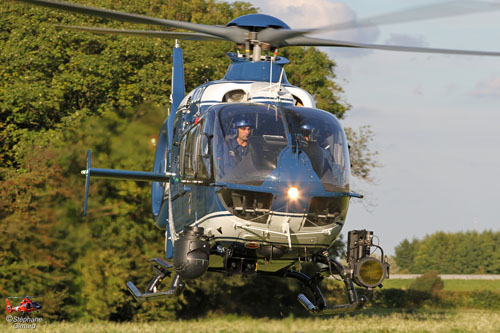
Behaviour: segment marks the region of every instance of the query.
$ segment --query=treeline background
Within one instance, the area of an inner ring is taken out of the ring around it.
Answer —
[[[268,278],[231,278],[210,274],[190,284],[182,297],[142,305],[133,300],[124,283],[130,280],[143,289],[153,275],[148,263],[150,258],[163,256],[164,233],[154,227],[151,217],[150,184],[137,182],[92,180],[89,197],[88,217],[82,218],[84,179],[79,173],[86,166],[86,150],[93,149],[92,166],[97,167],[136,170],[152,170],[154,147],[152,142],[168,112],[171,81],[171,58],[173,41],[108,35],[103,36],[60,29],[55,25],[81,25],[120,28],[138,28],[134,25],[59,12],[3,0],[0,5],[0,291],[1,297],[33,295],[44,306],[40,315],[51,320],[111,320],[115,321],[187,318],[216,313],[233,313],[260,316],[304,315],[295,298],[301,287],[292,281]],[[161,0],[139,1],[86,0],[79,3],[172,19],[211,24],[225,24],[235,17],[257,11],[248,4],[243,2],[226,3],[207,0]],[[342,118],[350,106],[341,99],[343,89],[335,83],[335,63],[315,48],[287,48],[280,53],[293,61],[286,67],[289,81],[306,89],[315,96],[318,106]],[[224,52],[233,51],[233,44],[224,42],[210,43],[183,42],[187,92],[204,81],[222,78],[229,63]],[[346,129],[350,140],[354,176],[367,180],[376,163],[368,145],[371,138],[369,130],[363,128],[358,132]],[[338,289],[337,300],[342,301],[343,290]],[[345,245],[339,240],[338,250]]]
[[[475,231],[453,233],[437,232],[420,239],[414,239],[410,242],[407,238],[395,247],[395,261],[399,267],[402,273],[423,273],[429,271],[434,271],[444,274],[500,274],[500,232],[484,231],[480,233]]]

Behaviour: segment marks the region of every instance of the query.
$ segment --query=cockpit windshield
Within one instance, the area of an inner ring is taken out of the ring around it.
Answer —
[[[216,110],[217,114],[214,129],[213,148],[216,179],[221,182],[259,186],[266,180],[277,167],[279,154],[288,146],[291,152],[307,155],[313,170],[323,185],[326,191],[335,191],[344,190],[349,180],[349,160],[346,141],[344,132],[335,116],[325,111],[310,108],[298,107],[278,108],[272,105],[256,104],[234,104],[223,105]]]
[[[297,146],[299,150],[306,153],[312,165],[313,169],[321,181],[326,191],[336,191],[348,184],[349,169],[350,165],[348,155],[347,144],[344,132],[337,119],[331,114],[325,111],[315,109],[294,107],[285,109],[285,113],[288,124],[289,130],[292,135],[292,143]]]
[[[250,185],[261,185],[264,181],[276,168],[279,154],[288,144],[286,128],[282,112],[274,106],[257,104],[230,104],[219,109],[219,116],[214,129],[214,144],[216,177],[219,181]]]

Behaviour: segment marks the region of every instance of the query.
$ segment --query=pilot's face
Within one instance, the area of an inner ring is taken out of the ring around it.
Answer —
[[[243,127],[239,127],[238,130],[238,139],[240,139],[242,141],[247,141],[249,136],[250,136],[251,132],[251,127],[249,126],[245,126]]]

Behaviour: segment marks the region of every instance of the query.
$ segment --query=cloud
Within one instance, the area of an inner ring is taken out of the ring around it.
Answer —
[[[449,83],[445,88],[445,94],[448,95],[452,95],[456,93],[458,91],[459,87],[456,83]]]
[[[249,1],[255,6],[259,8],[261,13],[271,15],[279,18],[289,25],[292,29],[311,28],[319,28],[345,22],[355,21],[357,17],[356,13],[344,3],[327,0],[286,0],[278,1],[256,0]],[[315,37],[345,41],[354,41],[362,43],[373,43],[379,38],[379,29],[376,27],[351,29],[325,32],[313,36]],[[370,51],[363,49],[339,48],[322,48],[322,50],[327,52],[332,56],[360,56],[368,54]]]
[[[500,75],[496,74],[492,74],[489,78],[479,81],[471,92],[471,95],[479,97],[500,97]]]
[[[413,94],[418,96],[422,96],[424,94],[423,91],[423,86],[422,84],[418,84],[413,90]]]
[[[278,1],[256,0],[251,0],[252,4],[261,9],[261,12],[267,14],[275,16],[283,20],[293,28],[316,28],[333,24],[352,20],[355,16],[353,11],[348,8],[345,4],[326,0],[317,0],[313,1],[307,0],[286,0]]]

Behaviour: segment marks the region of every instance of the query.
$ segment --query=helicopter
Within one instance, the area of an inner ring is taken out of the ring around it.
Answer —
[[[6,301],[6,310],[9,314],[15,311],[19,312],[23,315],[27,313],[35,311],[39,311],[42,307],[39,303],[31,300],[34,296],[27,296],[23,297],[7,297],[5,301]],[[22,300],[18,306],[12,307],[9,300],[12,298],[22,298]]]
[[[194,31],[186,32],[116,29],[70,26],[64,28],[80,31],[202,41],[231,40],[242,52],[228,53],[231,63],[223,79],[202,84],[189,93],[185,92],[182,48],[177,41],[173,51],[173,64],[171,110],[159,132],[152,172],[95,168],[91,164],[91,151],[87,157],[87,168],[81,172],[86,176],[84,215],[86,211],[91,177],[152,182],[152,211],[155,225],[165,232],[165,258],[153,258],[150,263],[155,275],[143,293],[130,281],[125,285],[138,301],[155,300],[181,295],[187,281],[201,277],[207,272],[247,276],[257,275],[293,278],[303,283],[314,298],[299,293],[298,302],[311,314],[333,314],[359,310],[366,304],[366,297],[358,295],[354,285],[369,289],[379,287],[389,276],[389,267],[382,248],[373,242],[373,231],[355,230],[348,232],[346,266],[331,257],[327,251],[336,241],[345,224],[350,199],[363,196],[350,190],[350,167],[348,143],[339,120],[332,114],[316,108],[314,99],[307,91],[288,82],[284,68],[288,60],[277,55],[280,48],[291,46],[321,46],[363,48],[396,51],[496,56],[500,53],[475,51],[366,44],[317,38],[307,36],[323,29],[292,29],[282,20],[263,14],[250,14],[236,18],[222,27],[163,19],[49,0],[18,0],[28,3],[78,13],[131,22]],[[327,305],[319,284],[325,275],[339,275],[345,286],[348,302],[340,305]],[[303,261],[315,262],[321,268],[315,275],[309,276],[296,267]],[[162,291],[159,286],[166,277],[172,278],[170,289]],[[381,251],[378,258],[372,255],[373,248]]]

